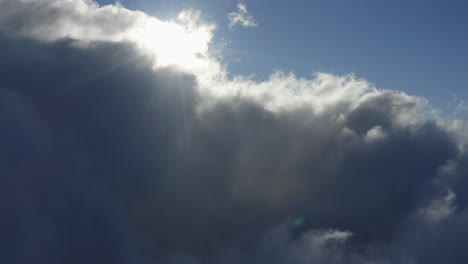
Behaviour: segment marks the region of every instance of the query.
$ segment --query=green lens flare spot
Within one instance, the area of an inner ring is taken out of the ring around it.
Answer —
[[[305,220],[305,218],[301,217],[294,219],[292,223],[293,228],[294,227],[298,227],[302,226]]]

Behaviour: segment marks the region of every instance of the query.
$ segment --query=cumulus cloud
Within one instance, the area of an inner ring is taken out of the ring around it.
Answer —
[[[216,62],[212,61],[208,53],[208,46],[212,38],[215,25],[203,23],[200,19],[200,12],[193,10],[185,10],[173,21],[164,21],[141,12],[127,9],[120,4],[101,6],[91,0],[24,0],[14,1],[8,0],[3,3],[0,12],[0,26],[2,32],[12,35],[25,36],[47,42],[52,42],[60,39],[69,38],[77,40],[77,45],[86,45],[95,41],[123,42],[134,43],[149,55],[154,55],[158,58],[155,62],[155,66],[176,66],[184,70],[197,72],[204,71],[210,67],[216,67]]]
[[[257,27],[258,25],[253,16],[247,11],[247,7],[246,5],[242,3],[238,3],[237,8],[238,8],[237,12],[232,12],[228,14],[228,18],[230,22],[229,24],[229,28],[232,29],[235,25],[239,24],[244,27]]]
[[[466,129],[431,114],[424,99],[399,92],[378,89],[364,79],[351,75],[339,76],[319,72],[311,79],[301,79],[291,74],[275,72],[263,83],[244,77],[227,78],[224,67],[209,54],[209,42],[195,53],[198,59],[210,63],[209,73],[171,64],[157,64],[166,51],[158,50],[150,56],[138,37],[131,37],[140,21],[157,21],[168,26],[154,27],[153,41],[171,43],[174,53],[185,48],[184,38],[165,38],[168,32],[197,32],[208,29],[196,11],[183,11],[176,22],[168,22],[116,5],[100,7],[92,1],[6,0],[0,5],[0,123],[9,129],[0,131],[1,208],[4,212],[0,233],[7,234],[0,241],[1,263],[28,263],[32,261],[52,263],[311,263],[442,263],[464,263],[468,258],[463,246],[468,240],[466,221],[468,155],[464,150]],[[121,14],[123,27],[109,29],[108,20],[119,20]],[[291,220],[299,217],[303,225],[292,225]],[[191,60],[192,52],[177,61]]]

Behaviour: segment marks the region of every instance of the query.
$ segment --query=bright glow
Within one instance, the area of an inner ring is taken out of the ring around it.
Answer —
[[[136,41],[143,49],[156,55],[156,66],[176,66],[186,70],[192,71],[206,67],[209,46],[212,36],[212,32],[215,26],[199,24],[199,20],[200,12],[189,10],[180,13],[176,21],[167,22],[152,18],[143,19],[140,25],[136,28],[131,37],[133,41]]]

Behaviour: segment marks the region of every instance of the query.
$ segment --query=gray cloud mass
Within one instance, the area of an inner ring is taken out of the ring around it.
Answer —
[[[468,157],[458,136],[434,117],[423,117],[421,101],[398,92],[381,91],[363,96],[351,102],[338,102],[319,111],[306,104],[299,107],[271,110],[261,100],[241,95],[212,98],[201,88],[196,76],[173,67],[154,67],[152,59],[145,57],[133,43],[96,41],[84,47],[71,38],[48,41],[12,33],[0,20],[0,142],[0,206],[2,213],[0,224],[0,263],[13,263],[234,263],[466,263],[468,259],[467,191]],[[300,225],[293,225],[294,219],[301,217],[305,221]]]

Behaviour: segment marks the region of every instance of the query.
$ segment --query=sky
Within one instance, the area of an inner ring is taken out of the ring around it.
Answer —
[[[468,263],[468,224],[468,106],[465,100],[463,75],[466,64],[463,5],[453,2],[428,2],[424,4],[378,1],[289,3],[250,1],[146,1],[98,2],[91,0],[0,0],[0,235],[0,263],[231,264],[394,264]]]
[[[120,2],[128,8],[141,10],[163,18],[172,18],[183,9],[192,8],[202,11],[204,18],[219,25],[216,32],[216,42],[227,41],[228,45],[224,48],[225,61],[231,74],[255,75],[258,80],[266,79],[275,69],[293,72],[299,76],[309,78],[315,72],[328,72],[338,74],[353,73],[372,82],[379,88],[398,90],[425,97],[445,115],[451,115],[459,102],[468,98],[465,74],[468,70],[468,38],[465,32],[468,25],[468,19],[465,13],[467,6],[466,1],[363,1],[295,1],[249,1],[244,3],[260,26],[253,28],[238,27],[229,30],[227,14],[236,10],[237,1],[230,0],[152,1],[144,0],[124,1]],[[114,1],[100,0],[101,4],[110,4]]]

